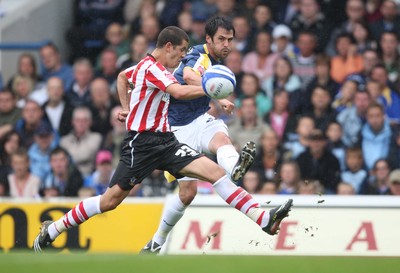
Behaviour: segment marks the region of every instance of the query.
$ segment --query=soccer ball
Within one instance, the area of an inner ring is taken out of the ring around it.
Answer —
[[[202,86],[207,96],[214,99],[222,99],[227,97],[233,93],[236,86],[236,79],[234,73],[227,67],[223,65],[215,65],[205,71],[202,77]]]

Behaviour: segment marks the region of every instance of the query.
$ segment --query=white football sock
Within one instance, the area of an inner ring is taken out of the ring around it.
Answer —
[[[75,227],[89,219],[91,217],[100,213],[101,213],[100,208],[100,195],[88,198],[82,201],[58,220],[52,223],[48,228],[49,236],[53,240],[57,237],[64,231],[70,228]]]
[[[216,152],[217,160],[218,164],[222,167],[229,176],[230,178],[233,169],[235,166],[239,158],[239,155],[234,146],[230,144],[231,145],[225,145],[218,148]]]
[[[259,203],[254,200],[253,197],[242,188],[237,186],[225,175],[212,185],[215,190],[228,204],[235,208],[239,210],[246,215],[260,226],[264,227],[268,224],[269,218],[269,213],[260,208]]]
[[[164,244],[169,233],[176,224],[182,217],[184,214],[186,207],[182,202],[179,197],[179,195],[174,195],[165,205],[163,213],[157,232],[154,234],[153,239],[157,244],[162,245]]]

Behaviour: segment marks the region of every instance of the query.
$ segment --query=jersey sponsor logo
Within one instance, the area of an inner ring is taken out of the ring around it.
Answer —
[[[195,156],[199,154],[196,150],[193,149],[186,145],[184,145],[180,147],[175,154],[175,156],[185,157],[188,156]]]

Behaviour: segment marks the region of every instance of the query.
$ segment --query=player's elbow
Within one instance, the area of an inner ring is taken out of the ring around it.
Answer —
[[[193,79],[192,75],[189,73],[184,73],[183,75],[183,79],[186,83],[190,83]]]
[[[126,80],[126,76],[125,71],[121,71],[118,75],[118,79],[122,80]]]
[[[183,92],[175,92],[171,94],[175,99],[180,100],[185,99],[185,96]]]

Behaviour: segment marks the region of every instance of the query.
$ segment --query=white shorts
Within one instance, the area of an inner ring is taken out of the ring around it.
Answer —
[[[205,113],[194,120],[190,123],[184,126],[171,126],[171,129],[174,133],[179,142],[184,143],[188,145],[192,148],[200,152],[205,153],[210,153],[208,147],[211,140],[215,135],[216,133],[221,132],[228,136],[228,130],[226,124],[222,120],[218,119],[207,113]],[[197,180],[197,179],[185,177],[178,180]]]

